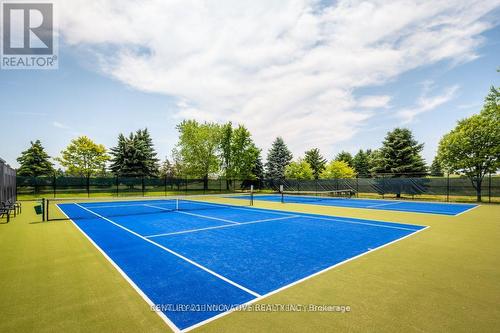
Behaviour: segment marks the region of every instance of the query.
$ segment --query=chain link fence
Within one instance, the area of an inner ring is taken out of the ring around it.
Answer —
[[[351,189],[356,192],[359,197],[400,197],[406,199],[435,200],[442,201],[476,201],[476,191],[469,179],[465,177],[391,177],[385,176],[370,178],[304,180],[274,180],[270,179],[260,180],[204,179],[176,178],[144,178],[102,177],[84,178],[78,177],[55,176],[51,177],[17,177],[17,192],[21,198],[44,197],[113,196],[161,195],[180,194],[201,194],[248,191],[253,184],[255,191],[272,192],[278,192],[281,184],[286,191],[332,191],[346,189]],[[482,192],[483,202],[500,202],[500,176],[488,175],[482,183]]]

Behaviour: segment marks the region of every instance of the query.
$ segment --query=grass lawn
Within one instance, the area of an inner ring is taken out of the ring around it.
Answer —
[[[431,226],[418,234],[349,262],[262,300],[265,304],[322,304],[349,305],[352,311],[344,313],[235,312],[198,328],[198,332],[303,332],[307,331],[396,332],[492,332],[500,330],[500,205],[484,205],[457,217],[373,210],[277,203],[257,201],[257,207],[317,213],[327,215],[354,217]],[[166,332],[170,329],[149,307],[136,292],[113,267],[69,221],[39,222],[40,218],[33,213],[33,203],[24,202],[22,214],[7,224],[0,222],[0,332],[47,332],[51,331],[80,332]]]

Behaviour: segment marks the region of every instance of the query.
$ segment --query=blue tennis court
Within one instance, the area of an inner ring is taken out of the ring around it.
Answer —
[[[414,202],[390,200],[342,198],[317,196],[295,195],[285,195],[283,201],[286,203],[311,204],[316,205],[342,207],[383,210],[396,211],[419,213],[446,215],[454,216],[465,212],[478,206],[474,204],[440,203],[432,202]],[[272,195],[255,195],[253,199],[258,200],[277,202],[282,202],[282,197],[278,194]],[[240,198],[247,200],[248,195],[242,195]]]
[[[174,329],[185,330],[233,309],[239,305],[258,300],[275,291],[307,278],[317,273],[423,230],[423,226],[287,212],[188,200],[149,200],[137,201],[74,203],[57,205],[76,225],[122,272],[149,303],[155,305],[166,322]]]

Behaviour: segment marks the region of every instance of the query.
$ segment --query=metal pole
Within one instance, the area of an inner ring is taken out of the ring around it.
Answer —
[[[491,171],[489,175],[488,186],[488,195],[489,197],[488,202],[491,203],[491,194],[492,180],[492,176]]]
[[[447,186],[446,197],[446,201],[449,202],[450,185],[450,175],[448,171],[447,176]]]

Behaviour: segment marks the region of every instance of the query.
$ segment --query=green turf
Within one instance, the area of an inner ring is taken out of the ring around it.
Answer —
[[[358,209],[257,202],[258,207],[312,212],[330,215],[355,217],[427,225],[432,227],[406,239],[333,269],[260,301],[269,304],[326,304],[349,305],[353,309],[348,313],[277,313],[235,312],[196,329],[201,332],[304,332],[308,331],[393,332],[497,332],[500,326],[500,206],[485,205],[457,217]],[[121,276],[73,225],[66,221],[39,223],[28,203],[24,203],[24,213],[7,224],[0,224],[0,332],[43,332],[54,331],[77,332],[166,332],[168,328]]]

